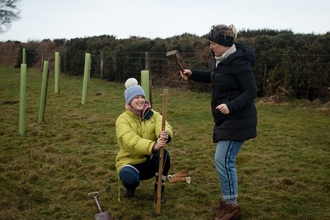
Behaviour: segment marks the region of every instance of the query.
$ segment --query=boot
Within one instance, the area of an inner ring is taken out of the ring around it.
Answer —
[[[165,203],[166,201],[164,193],[165,187],[165,186],[163,183],[161,186],[161,203]],[[157,203],[157,197],[158,185],[159,184],[155,183],[154,188],[154,202]]]
[[[134,197],[135,189],[135,188],[130,189],[126,188],[126,190],[124,194],[124,198],[128,200],[132,199]]]
[[[208,212],[214,212],[219,213],[226,207],[227,203],[224,201],[220,199],[219,200],[219,206],[216,207],[212,209],[208,210]]]
[[[236,220],[240,219],[242,214],[240,208],[238,204],[227,204],[226,202],[225,206],[220,213],[214,220]]]

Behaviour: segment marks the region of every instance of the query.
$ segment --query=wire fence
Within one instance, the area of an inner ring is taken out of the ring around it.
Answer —
[[[309,55],[285,54],[257,54],[257,59],[253,69],[258,90],[258,97],[265,97],[276,100],[283,100],[289,98],[308,99],[312,101],[318,99],[327,102],[330,100],[330,55],[315,54]],[[128,77],[136,77],[140,82],[141,70],[149,70],[152,86],[159,87],[175,87],[200,92],[210,92],[211,85],[182,80],[180,76],[178,67],[166,58],[166,52],[139,52],[117,51],[87,51],[91,56],[92,61],[91,64],[90,76],[94,78],[123,83]],[[84,68],[85,51],[64,51],[60,51],[60,69],[62,74],[79,75],[83,76]],[[213,58],[211,53],[181,53],[180,62],[184,68],[197,69],[203,69],[207,70],[211,68]],[[42,69],[43,65],[43,61],[49,61],[49,67],[50,71],[54,71],[54,64],[55,54],[54,50],[27,50],[27,66]],[[22,58],[20,48],[0,50],[0,63],[16,67],[19,67]]]

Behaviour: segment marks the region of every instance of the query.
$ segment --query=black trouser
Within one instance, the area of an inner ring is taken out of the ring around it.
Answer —
[[[158,173],[159,165],[160,150],[157,153],[153,154],[151,158],[149,158],[146,162],[139,164],[135,164],[131,166],[133,166],[139,171],[141,180],[145,180],[155,177],[155,173]],[[170,165],[170,156],[167,150],[165,149],[164,149],[163,168],[163,170],[162,175],[167,176],[169,171]]]

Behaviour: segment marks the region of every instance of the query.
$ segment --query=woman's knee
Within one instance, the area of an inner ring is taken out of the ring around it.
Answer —
[[[126,165],[120,170],[119,175],[119,176],[121,180],[124,187],[130,189],[138,187],[140,182],[140,176],[139,172],[136,168],[131,165]]]

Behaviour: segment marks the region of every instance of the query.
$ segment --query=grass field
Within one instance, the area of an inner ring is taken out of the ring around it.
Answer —
[[[207,213],[207,210],[216,206],[220,197],[220,185],[213,162],[215,147],[211,140],[213,123],[209,105],[211,95],[204,93],[195,93],[169,87],[167,119],[174,129],[173,141],[167,146],[171,156],[170,175],[182,169],[188,169],[191,179],[191,184],[184,183],[166,184],[167,203],[161,205],[161,215],[155,216],[155,205],[153,201],[153,179],[142,182],[137,190],[135,199],[131,201],[119,200],[120,191],[124,190],[118,182],[114,161],[118,148],[115,135],[115,120],[124,109],[124,85],[91,79],[89,85],[86,105],[81,105],[82,77],[60,76],[60,93],[54,93],[54,74],[50,74],[44,122],[38,124],[38,117],[41,87],[42,71],[37,69],[28,69],[27,82],[25,135],[19,135],[19,115],[20,71],[0,64],[0,219],[8,220],[63,219],[93,219],[97,209],[93,200],[87,196],[87,192],[100,191],[99,201],[104,211],[109,211],[113,219],[130,219],[139,220],[156,219],[160,220],[171,219],[179,220],[190,219],[214,219],[214,214]],[[301,100],[288,103],[268,103],[258,99],[257,104],[259,121],[258,128],[258,137],[245,143],[237,158],[237,167],[239,178],[239,200],[244,220],[271,220],[286,219],[295,220],[330,219],[330,103],[323,104]],[[163,88],[152,88],[153,108],[161,113]]]

